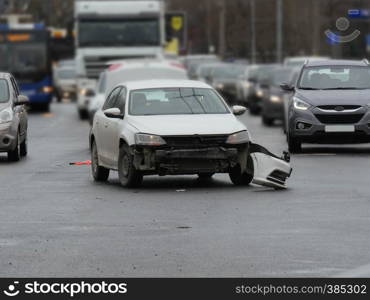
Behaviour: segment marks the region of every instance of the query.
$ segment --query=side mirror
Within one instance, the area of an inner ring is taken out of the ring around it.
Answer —
[[[237,105],[236,105],[232,107],[232,111],[234,115],[239,116],[239,115],[243,115],[246,111],[247,110],[246,107]]]
[[[286,83],[282,83],[280,86],[282,90],[291,92],[295,90],[294,86],[289,85],[291,84]]]
[[[123,118],[123,114],[121,112],[119,108],[109,108],[111,109],[107,109],[102,112],[104,113],[106,117],[111,118],[121,119]]]
[[[15,102],[16,107],[17,106],[30,104],[28,103],[30,102],[28,97],[24,95],[19,95],[17,99],[17,102]]]
[[[88,97],[94,97],[95,95],[95,91],[92,89],[86,89],[86,91],[85,95]]]

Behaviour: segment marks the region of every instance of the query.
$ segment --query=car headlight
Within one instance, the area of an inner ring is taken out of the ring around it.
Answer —
[[[294,108],[298,110],[307,110],[310,106],[309,104],[302,100],[296,97],[294,97],[293,100],[294,104]]]
[[[53,91],[53,87],[51,86],[45,86],[42,88],[42,92],[45,93],[52,93]]]
[[[264,96],[264,92],[261,90],[257,90],[256,95],[261,98]]]
[[[146,134],[139,133],[135,135],[135,141],[136,145],[147,146],[158,146],[165,145],[166,143],[163,138],[157,135],[154,135]]]
[[[244,86],[247,90],[248,89],[251,87],[251,83],[249,82],[244,82]]]
[[[0,124],[11,122],[13,119],[13,112],[11,108],[9,108],[2,110],[0,113]]]
[[[81,89],[79,91],[81,95],[85,96],[87,93],[87,89],[85,88]]]
[[[224,84],[220,83],[218,84],[216,84],[216,89],[223,89],[224,88]]]
[[[273,95],[271,96],[270,97],[270,101],[274,103],[278,103],[282,102],[282,98],[278,96],[274,95]]]
[[[227,138],[226,143],[229,144],[244,144],[249,142],[250,140],[249,135],[247,131],[242,131],[232,134]]]

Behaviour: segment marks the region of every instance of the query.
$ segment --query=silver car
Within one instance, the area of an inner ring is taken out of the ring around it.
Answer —
[[[18,86],[13,76],[8,73],[0,73],[0,153],[8,153],[8,161],[19,161],[21,157],[27,155],[27,137],[28,119],[25,105],[29,103],[29,99],[25,96],[19,94]]]

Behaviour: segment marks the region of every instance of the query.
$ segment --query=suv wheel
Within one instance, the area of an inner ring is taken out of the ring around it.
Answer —
[[[245,172],[241,174],[241,169],[240,165],[238,165],[232,168],[229,173],[229,176],[233,184],[239,186],[245,186],[249,185],[252,181],[254,176],[254,168],[252,156],[248,155],[247,163],[247,167]]]
[[[91,155],[92,159],[91,158],[92,164],[91,162],[92,174],[95,181],[104,182],[108,180],[110,171],[109,169],[99,166],[99,162],[97,146],[94,140],[92,147]]]
[[[297,153],[301,152],[302,149],[300,140],[296,138],[291,137],[288,131],[287,137],[289,152],[293,153]]]
[[[20,160],[21,155],[20,148],[20,143],[19,145],[20,140],[19,131],[17,135],[16,146],[14,150],[8,152],[8,160],[14,162],[16,162]]]
[[[127,145],[122,145],[119,152],[118,169],[119,180],[122,186],[125,187],[131,188],[140,186],[143,180],[143,176],[140,171],[136,170],[136,169],[133,163],[133,155],[130,153],[129,148]]]
[[[265,126],[272,126],[274,122],[274,119],[272,118],[266,117],[268,116],[263,115],[262,117],[262,121]]]

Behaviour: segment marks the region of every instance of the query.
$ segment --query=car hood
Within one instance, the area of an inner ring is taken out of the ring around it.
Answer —
[[[270,86],[270,87],[269,91],[271,95],[279,96],[283,96],[284,94],[283,90],[279,87],[275,86]]]
[[[247,129],[233,114],[218,114],[206,115],[202,115],[172,115],[150,116],[129,116],[128,122],[140,132],[158,135],[193,135],[200,134],[208,135],[219,134],[230,134]]]
[[[365,105],[370,103],[370,95],[369,90],[297,90],[296,96],[301,99],[314,106],[323,105]]]

